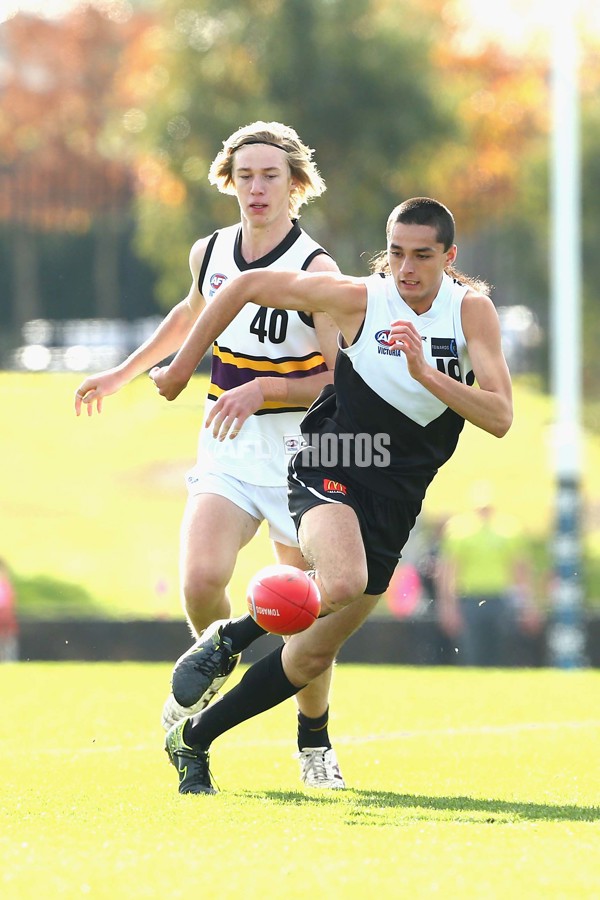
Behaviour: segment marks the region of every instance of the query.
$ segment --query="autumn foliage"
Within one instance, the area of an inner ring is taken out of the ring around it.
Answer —
[[[113,153],[105,137],[107,123],[121,100],[115,83],[124,49],[148,26],[148,17],[138,15],[125,23],[112,21],[91,6],[83,6],[62,19],[50,20],[20,14],[5,22],[0,29],[2,96],[0,119],[0,220],[17,222],[39,231],[85,231],[96,214],[123,209],[131,202],[133,187],[130,163]]]

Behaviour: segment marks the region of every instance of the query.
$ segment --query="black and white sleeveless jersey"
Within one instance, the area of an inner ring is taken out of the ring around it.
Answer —
[[[325,454],[352,480],[387,497],[422,500],[427,487],[439,468],[452,455],[465,421],[410,376],[403,352],[388,346],[389,325],[398,320],[410,320],[421,334],[425,358],[429,364],[462,382],[472,384],[474,379],[461,324],[461,305],[468,288],[445,275],[438,294],[429,310],[419,316],[402,300],[392,277],[376,274],[365,278],[368,294],[365,319],[358,337],[350,347],[340,347],[335,370],[334,389],[326,388],[304,418],[302,429],[307,446],[313,449],[312,462],[309,449],[301,452],[302,464],[322,466]],[[337,453],[331,452],[323,435],[336,435]],[[325,453],[314,453],[318,447]]]
[[[248,303],[221,334],[213,345],[210,381],[203,420],[222,393],[261,376],[306,377],[326,370],[326,363],[321,352],[312,317],[302,312],[265,308]],[[203,425],[200,433],[197,470],[201,471],[222,472],[253,484],[271,486],[286,484],[288,462],[301,443],[300,423],[307,406],[290,406],[277,401],[267,401],[256,413],[248,418],[234,440],[216,441]],[[247,263],[241,253],[242,226],[234,225],[215,232],[207,248],[199,277],[199,288],[208,305],[223,283],[250,269],[305,270],[315,257],[326,252],[295,223],[281,243],[263,258]]]

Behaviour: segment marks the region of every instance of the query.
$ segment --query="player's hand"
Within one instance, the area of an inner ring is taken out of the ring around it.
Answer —
[[[421,336],[412,322],[400,320],[391,324],[388,339],[388,345],[393,349],[401,350],[405,356],[407,361],[409,372],[413,378],[418,379],[419,375],[427,365],[424,355]]]
[[[156,386],[160,395],[171,401],[177,398],[179,395],[187,386],[189,379],[183,379],[178,376],[172,365],[161,367],[155,366],[148,373],[150,378]]]
[[[212,427],[213,438],[223,441],[228,437],[232,439],[236,437],[246,420],[264,404],[264,396],[258,383],[259,379],[255,380],[227,391],[220,396],[212,408],[206,420],[205,428]]]
[[[77,417],[81,414],[82,406],[87,406],[88,417],[93,414],[95,403],[97,412],[101,414],[103,398],[117,392],[128,381],[117,369],[110,369],[88,377],[80,384],[75,393],[75,410]]]

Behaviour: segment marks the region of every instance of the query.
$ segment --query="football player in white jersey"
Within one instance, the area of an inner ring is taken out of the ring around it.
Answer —
[[[214,344],[210,383],[199,443],[197,464],[187,477],[188,499],[182,523],[180,573],[185,610],[194,636],[209,637],[232,612],[227,590],[239,551],[251,540],[263,520],[267,522],[277,562],[306,568],[287,505],[287,463],[298,446],[302,416],[325,384],[330,383],[337,350],[337,330],[327,314],[307,315],[298,310],[254,308],[235,319]],[[280,123],[258,121],[237,130],[225,142],[210,167],[209,179],[220,191],[237,197],[241,222],[198,240],[191,248],[189,260],[192,280],[188,296],[171,310],[151,337],[118,366],[84,379],[75,393],[75,413],[101,411],[103,399],[180,348],[204,307],[211,304],[223,286],[243,272],[263,268],[338,273],[336,262],[298,226],[299,209],[326,189],[310,150],[293,129]],[[298,755],[303,783],[310,787],[343,788],[344,783],[328,732],[330,669],[298,695]],[[204,708],[231,673],[240,657],[235,655],[202,697],[169,696],[163,710],[163,726],[168,729],[176,720]]]
[[[328,312],[339,328],[339,348],[333,386],[326,386],[303,420],[304,445],[289,466],[289,507],[297,527],[301,550],[313,569],[321,593],[324,615],[281,647],[249,667],[240,682],[216,703],[168,730],[165,747],[180,776],[180,793],[214,793],[207,761],[211,744],[220,734],[295,694],[330,666],[343,643],[364,621],[389,583],[432,478],[453,453],[466,420],[496,437],[503,437],[512,423],[512,392],[510,376],[502,350],[498,315],[483,285],[455,271],[454,217],[444,205],[430,198],[413,198],[394,208],[387,222],[387,249],[376,273],[363,279],[335,273],[256,272],[244,274],[227,286],[212,306],[204,312],[170,366],[150,372],[161,394],[171,400],[180,393],[208,345],[246,305]],[[215,674],[262,629],[249,616],[222,625],[198,650],[213,660],[201,671],[184,660],[173,671],[173,681],[198,692],[210,689],[210,668]]]

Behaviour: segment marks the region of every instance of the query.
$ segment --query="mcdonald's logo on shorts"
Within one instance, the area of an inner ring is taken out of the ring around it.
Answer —
[[[331,479],[325,478],[323,481],[323,488],[326,493],[338,493],[346,495],[347,491],[346,486],[337,481]]]

